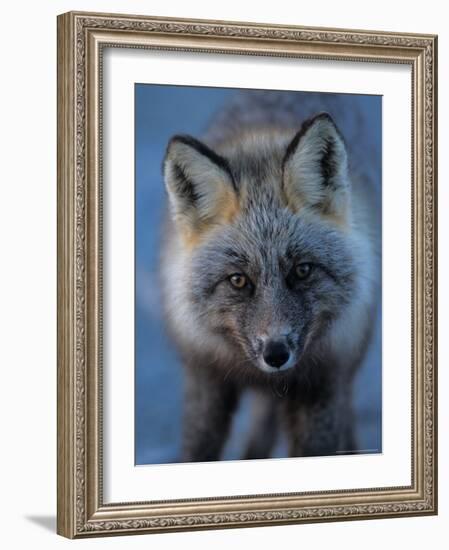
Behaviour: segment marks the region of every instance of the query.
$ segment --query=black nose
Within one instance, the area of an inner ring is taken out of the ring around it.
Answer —
[[[275,341],[269,341],[266,345],[263,353],[263,357],[266,363],[270,366],[275,368],[279,368],[285,364],[289,359],[290,353],[287,347],[283,342]]]

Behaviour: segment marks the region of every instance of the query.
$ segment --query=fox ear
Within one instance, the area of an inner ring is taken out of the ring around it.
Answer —
[[[295,212],[306,207],[338,219],[347,219],[350,187],[347,175],[347,155],[344,141],[332,118],[326,113],[322,113],[304,122],[300,130],[295,136],[287,148],[283,162],[283,190],[288,204]]]
[[[180,223],[184,229],[191,231],[198,231],[210,224],[228,220],[237,211],[237,189],[230,169],[227,160],[196,139],[185,135],[176,135],[169,141],[164,162],[164,176],[172,213],[175,221]]]

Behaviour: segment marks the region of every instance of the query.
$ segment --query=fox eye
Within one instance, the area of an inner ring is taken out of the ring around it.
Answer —
[[[295,267],[295,273],[298,279],[303,280],[307,279],[310,275],[312,271],[313,267],[311,263],[305,262],[304,262],[297,264]]]
[[[246,276],[240,273],[235,273],[235,274],[230,275],[229,280],[232,286],[237,289],[240,290],[246,287],[248,283],[248,280]]]

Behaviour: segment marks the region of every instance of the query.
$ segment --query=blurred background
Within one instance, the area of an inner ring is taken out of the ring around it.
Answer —
[[[183,372],[174,348],[165,331],[160,300],[158,266],[162,227],[166,200],[161,168],[167,142],[174,133],[187,133],[199,138],[207,132],[211,120],[222,117],[234,120],[243,118],[251,101],[261,92],[250,90],[135,84],[135,193],[136,201],[135,300],[135,464],[169,463],[179,461],[182,419]],[[262,95],[267,104],[291,103],[293,96],[297,105],[298,130],[304,119],[321,111],[329,112],[347,141],[352,172],[376,186],[379,203],[381,202],[381,144],[382,104],[380,96],[302,92],[276,92]],[[359,451],[368,453],[381,452],[382,421],[381,416],[382,393],[381,336],[381,296],[379,295],[378,315],[374,335],[365,361],[356,378],[354,391]],[[224,459],[239,459],[250,428],[250,394],[243,400],[234,421],[231,437],[225,449]],[[281,433],[273,457],[286,456],[286,443]],[[288,116],[291,124],[291,111]]]

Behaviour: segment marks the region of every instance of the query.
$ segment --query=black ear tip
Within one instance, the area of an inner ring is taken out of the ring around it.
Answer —
[[[218,154],[205,144],[204,143],[189,135],[185,134],[175,134],[169,141],[167,146],[163,163],[163,168],[168,159],[170,152],[174,145],[181,144],[191,148],[198,154],[208,158],[212,162],[220,168],[226,171],[236,191],[237,189],[232,172],[227,159]]]
[[[181,143],[181,144],[188,145],[192,146],[192,144],[197,142],[197,140],[191,136],[187,134],[174,134],[169,140],[166,147],[164,156],[162,161],[162,165],[163,169],[170,153],[170,152],[174,145]]]
[[[310,124],[307,126],[310,127],[315,122],[319,120],[322,120],[327,122],[332,126],[336,133],[339,138],[345,143],[345,139],[342,133],[336,123],[333,117],[327,112],[323,112],[325,111],[319,113],[310,119]]]
[[[318,122],[321,121],[326,121],[336,129],[338,133],[338,128],[332,116],[327,112],[323,111],[308,118],[303,122],[300,130],[300,134],[304,134]]]
[[[324,112],[321,112],[316,115],[316,119],[319,119],[326,120],[334,124],[335,126],[335,123],[333,118],[328,112],[322,111]]]
[[[330,123],[334,128],[338,130],[338,128],[333,117],[327,112],[323,111],[314,116],[310,119],[309,120],[311,125],[316,122],[321,120]]]
[[[174,134],[169,140],[167,146],[167,152],[171,147],[171,146],[177,143],[181,143],[187,145],[191,145],[197,143],[197,140],[191,136],[187,134]]]

